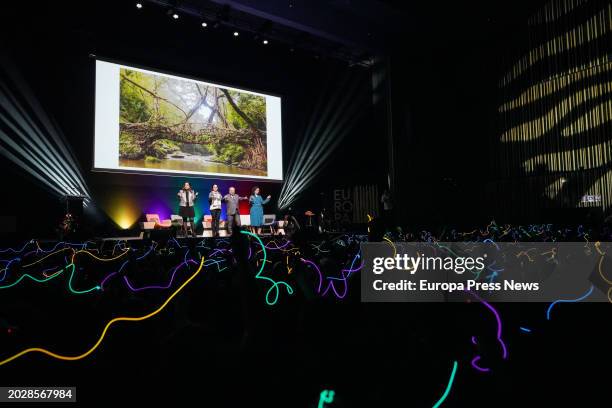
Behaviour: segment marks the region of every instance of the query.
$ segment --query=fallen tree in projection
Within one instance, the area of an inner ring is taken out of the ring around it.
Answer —
[[[266,129],[266,104],[265,97],[185,80],[175,79],[122,68],[121,74],[119,159],[162,161],[169,158],[180,158],[187,154],[205,157],[207,161],[217,162],[246,169],[267,170]]]

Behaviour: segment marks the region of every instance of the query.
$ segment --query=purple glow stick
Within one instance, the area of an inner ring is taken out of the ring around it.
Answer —
[[[100,287],[103,291],[104,289],[104,285],[110,278],[118,273],[118,271],[114,271],[116,272],[112,272],[103,279],[100,284]]]
[[[468,292],[486,306],[490,310],[492,311],[496,319],[497,323],[497,330],[496,337],[502,348],[502,354],[503,360],[507,358],[508,354],[506,345],[502,338],[502,325],[501,318],[497,310],[491,305],[486,301],[474,293],[470,291]]]
[[[336,291],[335,286],[331,280],[330,280],[326,289],[321,295],[321,296],[325,296],[329,289],[331,287],[336,296],[340,299],[343,299],[346,295],[348,291],[348,283],[345,276],[344,277],[344,273],[342,273],[343,279],[341,279],[344,283],[344,294],[341,295]]]
[[[266,244],[265,248],[268,249],[277,250],[282,249],[289,245],[290,244],[290,240],[287,240],[284,245],[280,246],[276,245],[276,247],[274,248],[268,247]]]
[[[124,280],[127,285],[129,289],[135,292],[150,289],[166,289],[170,288],[173,282],[176,273],[180,268],[188,263],[196,264],[198,263],[190,259],[185,262],[183,262],[177,266],[175,268],[171,276],[170,280],[166,286],[154,285],[146,286],[138,288],[134,288],[130,283],[127,277],[128,276],[124,276]]]
[[[126,260],[121,266],[118,271],[113,272],[108,275],[102,280],[100,284],[100,287],[103,291],[104,283],[107,281],[113,276],[121,272],[122,270],[129,261],[130,260]]]
[[[323,277],[322,273],[317,265],[312,261],[302,258],[299,259],[303,262],[311,265],[314,266],[314,267],[318,273],[319,277],[319,283],[317,291],[318,294],[319,292],[320,294],[322,285]]]
[[[489,368],[481,367],[477,365],[477,363],[481,358],[480,356],[476,356],[471,362],[472,367],[481,372],[489,372],[490,370]]]

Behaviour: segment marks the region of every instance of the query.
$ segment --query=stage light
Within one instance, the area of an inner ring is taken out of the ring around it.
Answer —
[[[317,105],[300,140],[295,146],[289,165],[285,182],[282,187],[277,207],[282,210],[290,206],[306,188],[311,185],[322,171],[341,141],[351,130],[365,103],[359,99],[362,80],[357,73],[351,75],[344,75],[340,81],[334,80],[327,89],[334,90],[330,92],[323,92]]]
[[[138,220],[142,213],[142,208],[137,200],[129,190],[118,189],[111,194],[109,194],[99,198],[99,204],[112,220],[118,226],[122,229],[128,229],[134,225]]]
[[[137,2],[136,4],[136,8],[141,9],[143,8],[143,4],[141,2]]]
[[[201,25],[202,27],[206,28],[208,26],[207,22],[202,22]]]
[[[172,18],[176,20],[177,19],[179,19],[179,16],[176,12],[172,14]]]
[[[239,32],[236,31],[232,34],[236,37],[239,36]]]
[[[268,44],[268,40],[263,40],[263,44],[266,45]]]
[[[134,223],[130,217],[126,215],[127,216],[122,216],[115,220],[117,224],[121,229],[125,230],[129,229]]]
[[[91,209],[91,196],[81,172],[79,164],[60,130],[46,114],[32,92],[13,66],[6,62],[0,66],[0,153],[36,180],[43,187],[58,197],[71,196],[85,196],[84,205],[86,209]]]

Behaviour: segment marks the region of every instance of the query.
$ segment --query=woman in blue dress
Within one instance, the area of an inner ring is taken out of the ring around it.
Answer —
[[[250,205],[251,205],[250,212],[250,222],[251,226],[256,234],[261,234],[261,227],[263,223],[263,205],[268,203],[272,197],[269,194],[265,200],[259,195],[260,191],[259,187],[255,186],[252,190],[252,194],[249,199]]]

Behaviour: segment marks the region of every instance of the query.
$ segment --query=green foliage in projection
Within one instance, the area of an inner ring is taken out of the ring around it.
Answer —
[[[240,162],[243,158],[245,153],[245,149],[241,146],[236,144],[229,144],[222,147],[220,154],[216,157],[221,161],[228,164],[232,164]]]
[[[147,150],[147,154],[156,158],[161,159],[165,158],[169,154],[177,152],[181,150],[181,148],[179,144],[173,141],[165,139],[158,139],[153,142],[148,146]]]
[[[212,151],[208,149],[206,145],[198,144],[183,143],[181,147],[181,151],[191,154],[205,156],[211,155]]]
[[[149,121],[153,113],[151,106],[154,101],[153,97],[134,85],[128,81],[133,81],[139,83],[144,87],[152,86],[153,81],[152,77],[144,75],[139,72],[125,69],[121,69],[120,75],[128,80],[120,80],[120,122],[125,123],[137,123]]]
[[[230,143],[225,144],[211,144],[207,145],[208,149],[214,152],[215,156],[215,160],[224,163],[228,164],[232,164],[239,163],[244,157],[245,153],[245,149],[241,145]]]
[[[266,131],[266,101],[265,97],[157,74],[142,72],[134,69],[122,68],[120,72],[120,119],[119,152],[120,166],[173,169],[182,170],[186,168],[204,171],[214,165],[221,164],[235,168],[237,173],[243,169],[251,169],[258,174],[267,170]],[[231,174],[234,169],[227,169]]]
[[[162,161],[158,158],[153,156],[146,156],[145,158],[145,162],[152,163],[157,163]]]
[[[120,157],[126,159],[142,159],[144,156],[144,151],[140,145],[136,141],[135,137],[131,134],[125,131],[120,133],[119,142],[119,147]]]
[[[257,129],[266,129],[266,102],[264,97],[235,91],[229,91],[232,98],[241,111],[252,121]],[[244,120],[230,105],[227,101],[227,118],[234,128],[240,129],[247,128],[248,124]]]
[[[185,113],[172,100],[177,98],[172,93],[173,89],[167,78],[159,76],[148,75],[137,71],[122,68],[120,74],[122,79],[120,82],[120,123],[131,123],[152,122],[156,124],[172,125],[181,122],[185,120]]]

